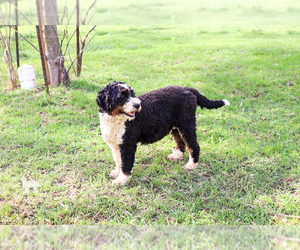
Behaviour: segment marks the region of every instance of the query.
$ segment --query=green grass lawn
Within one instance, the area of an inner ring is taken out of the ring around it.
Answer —
[[[134,0],[120,0],[100,1],[98,0],[87,16],[86,20],[87,24],[110,25],[212,25],[219,26],[268,24],[269,25],[287,25],[285,24],[299,25],[300,2],[297,0],[287,0],[283,1],[277,0],[261,0],[251,1],[229,0],[214,0],[210,1],[198,0],[142,0],[138,1]],[[72,25],[76,25],[76,11],[74,12],[76,5],[76,1],[72,0],[65,0],[63,1],[57,1],[57,5],[60,18],[59,19],[60,23],[64,25],[68,24]],[[18,8],[27,19],[34,25],[38,24],[36,5],[36,0],[18,0]],[[79,1],[80,11],[80,20],[84,18],[85,14],[95,0],[86,0],[84,1]],[[3,13],[7,14],[7,20],[9,9],[8,0],[2,0],[0,4]],[[31,24],[19,13],[19,25],[25,25]],[[10,21],[5,24],[15,24],[14,10],[11,13]],[[0,19],[0,24],[4,24],[4,20]]]
[[[77,79],[72,75],[73,80],[70,88],[50,88],[51,97],[46,96],[42,83],[42,73],[38,54],[25,41],[21,42],[22,64],[27,63],[35,67],[37,88],[32,90],[4,90],[8,79],[6,65],[1,62],[0,125],[0,225],[68,224],[85,225],[105,224],[146,225],[243,225],[247,224],[264,225],[299,225],[300,216],[299,167],[300,117],[299,41],[300,37],[300,26],[279,26],[248,26],[221,28],[202,26],[98,26],[96,35],[83,57],[85,67],[81,77]],[[133,174],[128,186],[122,187],[113,186],[109,173],[115,167],[110,148],[102,139],[95,100],[97,92],[107,84],[115,80],[124,81],[133,87],[138,95],[154,89],[170,85],[189,86],[197,89],[211,99],[228,99],[232,105],[216,110],[197,110],[197,134],[201,152],[199,166],[196,170],[188,171],[183,168],[188,160],[188,153],[181,162],[171,162],[166,158],[174,146],[170,135],[152,145],[138,146]],[[26,195],[20,180],[23,176],[42,185],[35,194],[32,190]],[[20,27],[21,32],[35,43],[35,27]]]

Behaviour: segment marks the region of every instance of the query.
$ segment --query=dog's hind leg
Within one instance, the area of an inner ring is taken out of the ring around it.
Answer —
[[[196,126],[195,122],[191,122],[187,124],[189,125],[181,128],[179,128],[182,139],[185,143],[188,148],[189,154],[189,161],[186,165],[185,168],[188,169],[194,169],[197,167],[199,159],[200,148],[198,143],[197,140],[196,130]]]
[[[175,129],[172,129],[171,134],[175,143],[175,149],[173,150],[173,154],[168,155],[168,159],[172,161],[176,161],[182,158],[186,147],[186,145],[182,139],[180,134],[177,128],[173,128]]]
[[[186,169],[191,169],[189,170],[197,168],[198,164],[199,154],[199,148],[198,150],[194,150],[190,147],[188,148],[189,152],[189,160],[187,164],[185,166]]]

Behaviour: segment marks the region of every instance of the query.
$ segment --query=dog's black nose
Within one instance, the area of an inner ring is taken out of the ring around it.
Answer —
[[[139,110],[140,104],[134,104],[134,106],[137,110],[138,108]]]

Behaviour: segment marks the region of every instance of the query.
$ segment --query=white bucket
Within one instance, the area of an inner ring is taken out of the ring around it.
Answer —
[[[18,69],[19,81],[20,79],[21,84],[21,88],[24,89],[30,89],[35,87],[34,81],[35,77],[34,69],[33,67],[26,64],[19,68]]]

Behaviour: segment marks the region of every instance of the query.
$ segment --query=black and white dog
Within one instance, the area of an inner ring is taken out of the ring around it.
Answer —
[[[185,168],[188,169],[193,169],[197,167],[200,149],[197,141],[196,130],[196,120],[195,115],[197,106],[209,109],[214,109],[230,104],[227,100],[212,101],[203,96],[195,89],[187,87],[171,86],[149,92],[138,97],[136,97],[133,89],[124,82],[114,82],[109,84],[99,92],[95,102],[99,105],[100,126],[103,138],[106,142],[111,147],[116,167],[110,174],[115,178],[113,184],[126,184],[131,176],[131,172],[133,167],[137,145],[138,141],[144,144],[153,143],[161,139],[171,133],[175,142],[175,148],[172,154],[167,157],[172,161],[182,159],[186,146],[189,152],[189,160]]]

